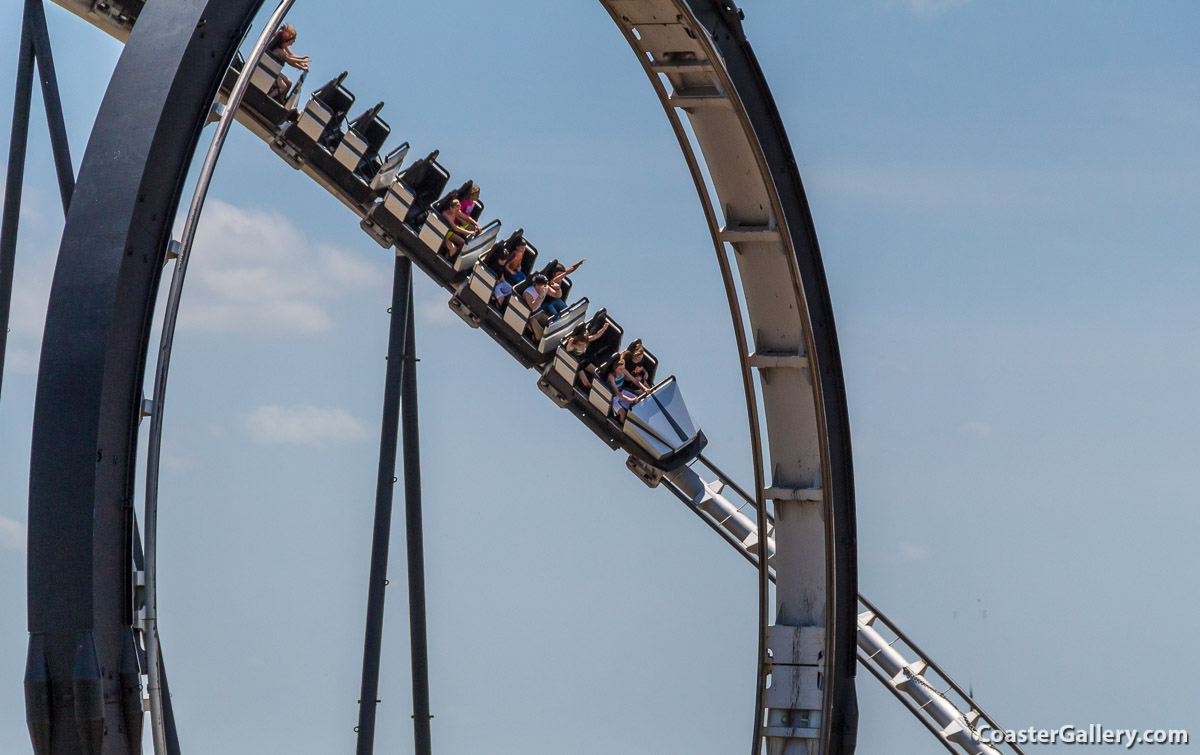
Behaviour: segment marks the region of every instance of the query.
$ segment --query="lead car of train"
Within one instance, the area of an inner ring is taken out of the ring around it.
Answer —
[[[381,116],[382,101],[351,118],[355,97],[345,85],[345,72],[315,90],[301,110],[298,106],[303,75],[281,103],[267,94],[282,70],[282,63],[268,53],[258,62],[236,117],[293,167],[306,173],[358,215],[361,228],[384,248],[394,247],[452,294],[448,306],[474,328],[487,333],[525,367],[539,372],[538,387],[561,407],[571,412],[611,448],[627,451],[629,468],[649,485],[656,485],[663,475],[693,460],[708,442],[690,414],[674,375],[655,383],[658,360],[647,350],[643,363],[648,371],[650,390],[633,405],[622,423],[611,411],[612,397],[607,377],[620,354],[624,330],[603,308],[589,316],[586,296],[570,302],[571,280],[562,281],[563,300],[571,303],[556,318],[535,317],[520,295],[536,272],[548,270],[557,260],[538,266],[538,251],[521,228],[502,237],[500,220],[491,220],[451,261],[439,251],[449,229],[440,211],[454,192],[446,193],[451,174],[439,163],[437,151],[406,164],[409,148],[407,142],[385,152],[391,128]],[[492,292],[501,275],[500,262],[520,239],[527,244],[521,267],[527,278],[499,306]],[[565,338],[573,332],[597,333],[606,322],[609,328],[578,358],[564,348]],[[226,101],[245,63],[239,55],[224,80],[220,96]],[[581,360],[596,366],[595,378],[586,390],[577,376]],[[477,202],[472,214],[477,220],[485,207]]]

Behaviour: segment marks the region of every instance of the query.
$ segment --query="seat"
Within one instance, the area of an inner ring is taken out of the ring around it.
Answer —
[[[343,72],[315,91],[298,119],[295,129],[300,133],[290,135],[294,138],[288,140],[300,151],[311,144],[319,144],[330,150],[331,143],[334,148],[341,138],[341,127],[355,101],[355,96],[342,85],[349,73]]]
[[[523,335],[531,312],[522,294],[534,284],[531,276],[514,287],[513,292],[507,299],[507,303],[503,312],[503,321],[517,336]]]
[[[378,155],[390,133],[390,126],[378,115],[385,103],[380,102],[353,120],[334,151],[334,158],[344,167],[356,175],[368,184],[383,165]]]
[[[478,235],[467,242],[467,243],[455,259],[453,265],[456,272],[467,272],[473,269],[477,261],[483,257],[496,243],[501,227],[501,222],[497,218],[483,227]]]
[[[413,201],[403,221],[415,232],[424,224],[433,203],[441,196],[449,180],[449,172],[436,161],[440,151],[436,150],[427,157],[417,161],[402,173],[400,178],[409,188],[413,196]]]
[[[605,358],[602,363],[592,362],[598,364],[597,373],[597,379],[593,381],[592,391],[589,392],[589,402],[599,410],[610,413],[612,394],[607,382],[608,375],[624,352],[614,348],[613,353]],[[648,375],[646,383],[648,388],[653,389],[658,360],[649,350],[645,350],[644,358]]]
[[[390,246],[396,242],[422,201],[431,202],[430,196],[436,199],[449,178],[449,174],[437,163],[438,151],[436,150],[402,170],[398,167],[407,151],[407,143],[392,153],[370,185],[376,191],[383,190],[382,198],[371,206],[361,223],[362,227],[382,245]],[[381,185],[389,172],[393,178],[385,187]],[[416,235],[418,227],[409,226],[408,232]]]
[[[530,325],[531,310],[521,294],[531,285],[533,276],[531,274],[528,279],[515,288],[513,296],[509,297],[508,305],[505,309],[503,317],[505,323],[518,335],[525,335],[527,329]],[[572,285],[569,277],[563,279],[560,285],[562,292],[562,300],[566,302]],[[539,274],[546,275],[557,264],[557,260],[553,260],[540,270]]]
[[[420,228],[418,235],[422,242],[435,253],[439,251],[449,232],[450,225],[442,214],[449,207],[452,200],[459,198],[462,189],[456,189],[449,192],[440,199],[433,203],[426,217],[425,222]],[[477,217],[482,208],[481,206],[476,208],[477,212],[472,213],[472,217]]]
[[[589,363],[595,365],[603,364],[618,352],[623,336],[623,329],[609,317],[606,310],[602,309],[590,318],[582,330],[588,333],[596,333],[607,323],[609,328],[598,338],[590,344],[582,356],[577,358],[566,350],[565,341],[568,333],[564,333],[562,338],[556,348],[553,369],[557,376],[570,388],[576,388],[578,381],[578,372],[582,364]],[[577,324],[576,329],[581,329]]]
[[[239,118],[258,136],[269,141],[274,139],[278,133],[293,117],[295,103],[306,72],[302,73],[283,104],[270,97],[268,93],[282,69],[280,61],[265,53],[251,77],[250,83],[239,108]],[[237,79],[245,65],[245,57],[237,53],[221,84],[220,93],[227,99],[231,93]]]
[[[497,244],[481,256],[472,271],[468,286],[457,295],[460,300],[473,299],[485,308],[492,304],[492,293],[501,276],[501,262],[520,240],[525,240],[527,247],[520,269],[527,277],[531,276],[537,257],[537,248],[523,237],[524,229],[518,229],[504,241]]]
[[[597,364],[597,369],[588,398],[589,404],[607,417],[611,415],[611,402],[613,394],[608,384],[608,376],[616,362],[618,354],[614,353],[606,359]]]
[[[529,324],[530,335],[540,354],[550,353],[561,343],[565,336],[586,320],[586,314],[589,300],[585,297],[570,305],[556,317],[551,320],[546,313],[538,313],[532,317]]]
[[[456,190],[437,200],[433,205],[432,211],[425,218],[425,224],[421,228],[419,235],[421,240],[434,252],[438,252],[450,231],[450,225],[442,214],[450,204],[450,200],[456,198]],[[484,203],[478,202],[470,215],[477,221],[484,210]],[[480,234],[473,239],[468,240],[468,246],[474,244],[475,240],[484,234],[484,229],[480,229]],[[455,264],[455,270],[468,270],[470,266],[463,266]],[[463,257],[461,252],[454,262]],[[466,253],[466,245],[462,249]]]
[[[470,187],[475,185],[473,180],[468,180],[453,191],[449,192],[447,196],[454,196],[461,199],[466,195]],[[476,199],[476,205],[470,214],[472,218],[478,221],[481,217],[484,206],[482,201]]]
[[[643,343],[644,358],[642,363],[647,373],[646,383],[648,387],[653,387],[657,371],[658,361],[651,351],[645,348]]]
[[[272,88],[279,75],[283,73],[284,62],[268,50],[260,58],[254,72],[251,75],[251,86],[265,94]]]

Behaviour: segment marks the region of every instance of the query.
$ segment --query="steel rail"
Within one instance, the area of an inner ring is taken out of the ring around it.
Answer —
[[[701,205],[714,247],[732,320],[739,360],[739,367],[746,401],[755,483],[758,493],[754,500],[760,522],[766,520],[766,503],[762,493],[765,487],[762,439],[759,423],[758,402],[741,307],[724,243],[719,240],[720,226],[699,161],[676,109],[669,101],[669,95],[660,79],[654,72],[646,55],[637,55],[639,60],[658,97],[683,153]],[[769,573],[761,566],[767,562],[766,541],[760,537],[759,548],[757,674],[752,755],[759,755],[763,739],[765,686],[769,668],[767,651],[770,610]],[[631,47],[636,50],[639,41],[621,21],[615,9],[606,3],[605,7]]]
[[[296,0],[281,0],[257,40],[233,87],[226,106],[217,123],[216,130],[204,158],[182,231],[165,312],[155,376],[148,443],[146,496],[144,521],[146,609],[143,624],[148,670],[148,692],[153,746],[156,755],[168,755],[164,724],[160,674],[157,605],[157,538],[158,488],[161,459],[162,426],[170,361],[186,271],[200,218],[218,159],[259,60],[265,52],[272,36]]]
[[[905,633],[872,603],[859,593],[858,599],[864,606],[883,622],[886,627],[947,683],[959,695],[993,728],[999,730],[1003,728],[974,699],[972,695],[966,691]],[[1014,743],[1006,743],[1020,755],[1025,755],[1022,749]]]
[[[826,583],[828,690],[836,698],[833,711],[845,717],[840,722],[824,721],[823,729],[837,724],[849,735],[840,745],[853,751],[857,714],[854,691],[857,571],[852,455],[846,392],[830,296],[813,223],[790,142],[763,73],[741,26],[742,13],[731,0],[686,0],[695,9],[704,8],[705,28],[713,31],[702,36],[701,43],[717,43],[723,65],[713,68],[722,85],[739,96],[731,98],[733,109],[747,134],[759,169],[772,178],[767,183],[773,214],[781,230],[781,240],[788,253],[789,268],[805,314],[802,319],[821,450],[821,477],[824,494]]]
[[[971,693],[965,690],[885,614],[860,593],[857,597],[859,602],[896,637],[890,644],[900,642],[943,681],[948,685],[947,690],[939,691],[924,678],[924,671],[920,674],[921,683],[954,707],[965,721],[970,722],[972,712],[995,730],[1004,730],[976,701]],[[951,752],[961,752],[951,745],[941,730],[937,728],[922,708],[901,692],[873,660],[871,656],[864,654],[860,648],[856,655],[858,663],[865,667]],[[672,481],[664,479],[663,485],[757,570],[759,562],[757,555],[748,549],[731,533],[722,526],[723,522],[707,511],[695,505],[693,500]],[[697,457],[698,461],[714,472],[731,488],[738,490],[737,484],[727,477],[708,459]],[[1024,755],[1023,749],[1013,742],[993,743],[998,750],[1002,743],[1018,755]],[[949,698],[944,692],[953,690],[967,707]],[[774,582],[775,576],[772,570],[769,577]],[[761,540],[769,541],[769,536]]]
[[[738,95],[739,90],[724,65],[713,65],[713,72],[725,92],[751,146],[760,174],[763,178],[772,206],[771,214],[779,227],[780,239],[790,261],[797,258],[786,214],[774,185],[771,172],[757,136],[757,132]],[[834,609],[836,593],[832,517],[828,517],[825,529],[826,591],[826,623],[827,667],[831,668],[838,662],[834,649],[836,613]],[[822,487],[829,495],[834,489],[831,473],[825,411],[819,370],[812,369],[811,385],[817,416],[817,428],[820,439]],[[809,309],[803,283],[796,265],[790,264],[789,269],[793,277],[793,286],[805,311],[801,319],[806,350],[814,366],[818,353],[809,320]],[[833,719],[828,689],[826,689],[821,724],[822,733],[821,742],[827,745],[831,742]],[[697,34],[698,40],[715,61],[721,59],[709,34]],[[766,581],[765,555],[760,555],[760,569],[762,580]],[[767,538],[759,536],[760,553],[765,554]],[[764,508],[760,513],[759,522],[766,522],[766,513]],[[756,480],[760,497],[764,483]]]
[[[774,182],[774,176],[758,137],[759,131],[741,100],[741,90],[727,69],[726,57],[717,47],[713,38],[717,27],[701,23],[694,10],[704,7],[722,25],[740,14],[732,3],[707,0],[670,0],[675,9],[674,20],[683,25],[702,51],[704,70],[714,76],[725,104],[736,116],[753,157],[766,194],[771,204],[770,216],[778,228],[779,240],[789,264],[788,269],[802,314],[800,318],[803,342],[812,367],[810,378],[820,454],[821,487],[829,497],[841,488],[841,479],[849,479],[849,452],[838,459],[846,465],[835,486],[824,392],[816,355],[830,350],[836,357],[836,343],[830,318],[826,336],[834,340],[830,349],[818,350],[810,321],[811,311],[797,262],[798,256],[788,225],[788,216]],[[718,234],[719,230],[707,190],[708,185],[698,168],[691,142],[682,128],[676,112],[676,107],[687,107],[685,103],[667,93],[660,77],[631,30],[636,24],[628,19],[622,25],[617,8],[605,3],[610,13],[623,31],[657,92],[688,161],[722,265],[722,273],[728,296],[736,299],[736,288],[729,270],[724,241]],[[844,616],[838,605],[847,601],[838,586],[838,533],[834,531],[833,498],[827,497],[824,504],[829,513],[824,517],[825,602],[827,662],[832,671],[844,667],[839,639],[842,627],[852,616]],[[832,714],[844,698],[832,699],[829,690],[823,690],[821,740],[836,752],[840,746],[832,743],[834,724],[842,725]],[[760,732],[764,724],[763,687],[766,681],[767,656],[766,645],[766,620],[762,619],[760,636],[763,672],[760,676],[757,719]],[[751,371],[740,318],[736,313],[733,321],[742,339],[739,348],[747,396],[754,394],[753,380],[745,376]],[[765,506],[760,451],[756,456],[756,506],[760,523],[769,521]],[[760,598],[766,593],[768,578],[765,553],[766,539],[760,537]],[[770,112],[775,107],[764,87],[759,99],[765,99]],[[752,427],[756,427],[758,414],[756,407],[748,410]],[[841,672],[854,676],[853,660],[849,659],[849,670]],[[743,37],[739,37],[747,56],[752,56]],[[767,132],[776,124],[764,123],[761,128]],[[660,19],[655,10],[657,23],[670,23],[669,19]],[[840,677],[835,673],[834,683],[841,685]],[[757,440],[760,435],[752,430],[752,438]],[[837,394],[844,398],[844,387]],[[852,493],[847,492],[848,500],[852,501]],[[756,740],[755,753],[761,743]],[[838,392],[840,383],[832,389]],[[823,278],[817,287],[824,285]],[[815,251],[815,235],[812,246]]]
[[[910,713],[922,723],[946,750],[953,754],[958,755],[958,751],[951,746],[939,730],[932,724],[915,703],[906,697],[889,682],[884,673],[874,666],[860,651],[858,655],[859,662],[902,704],[908,709]]]

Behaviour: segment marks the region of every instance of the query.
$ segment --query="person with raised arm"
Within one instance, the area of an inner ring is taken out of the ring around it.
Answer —
[[[550,320],[557,318],[566,308],[561,285],[562,281],[569,275],[578,269],[587,260],[585,258],[568,268],[559,263],[555,262],[547,273],[548,281],[548,289],[546,299],[541,305],[542,311],[548,314]]]
[[[608,330],[610,323],[606,321],[596,332],[589,333],[585,326],[581,326],[567,338],[564,344],[565,351],[575,358],[577,364],[576,373],[577,382],[581,385],[585,392],[590,390],[596,371],[596,367],[592,360],[588,358],[588,351],[591,344],[598,339]]]

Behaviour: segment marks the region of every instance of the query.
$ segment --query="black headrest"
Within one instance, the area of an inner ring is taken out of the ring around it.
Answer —
[[[434,209],[439,212],[445,211],[453,199],[460,198],[459,189],[455,189],[448,192],[433,205]]]
[[[456,189],[457,195],[461,198],[465,197],[469,192],[474,185],[473,180],[466,180],[461,186]]]
[[[362,135],[369,147],[376,150],[380,149],[390,132],[390,126],[378,115],[385,103],[381,102],[366,111],[352,121],[350,128]]]
[[[511,234],[505,241],[501,242],[503,247],[505,250],[512,249],[523,236],[524,231],[523,228],[519,228]]]
[[[439,151],[435,151],[430,155],[415,162],[402,173],[402,180],[414,193],[418,201],[427,207],[436,200],[448,181],[448,177],[442,169],[435,162]]]
[[[595,333],[606,321],[610,324],[604,334],[591,343],[585,357],[593,361],[601,361],[616,353],[619,348],[623,333],[621,327],[614,321],[608,318],[605,310],[601,310],[589,321],[588,328],[589,332]]]
[[[333,111],[335,115],[339,113],[345,114],[355,101],[354,95],[342,86],[349,72],[344,71],[338,76],[330,81],[314,92],[313,97],[320,101]]]

